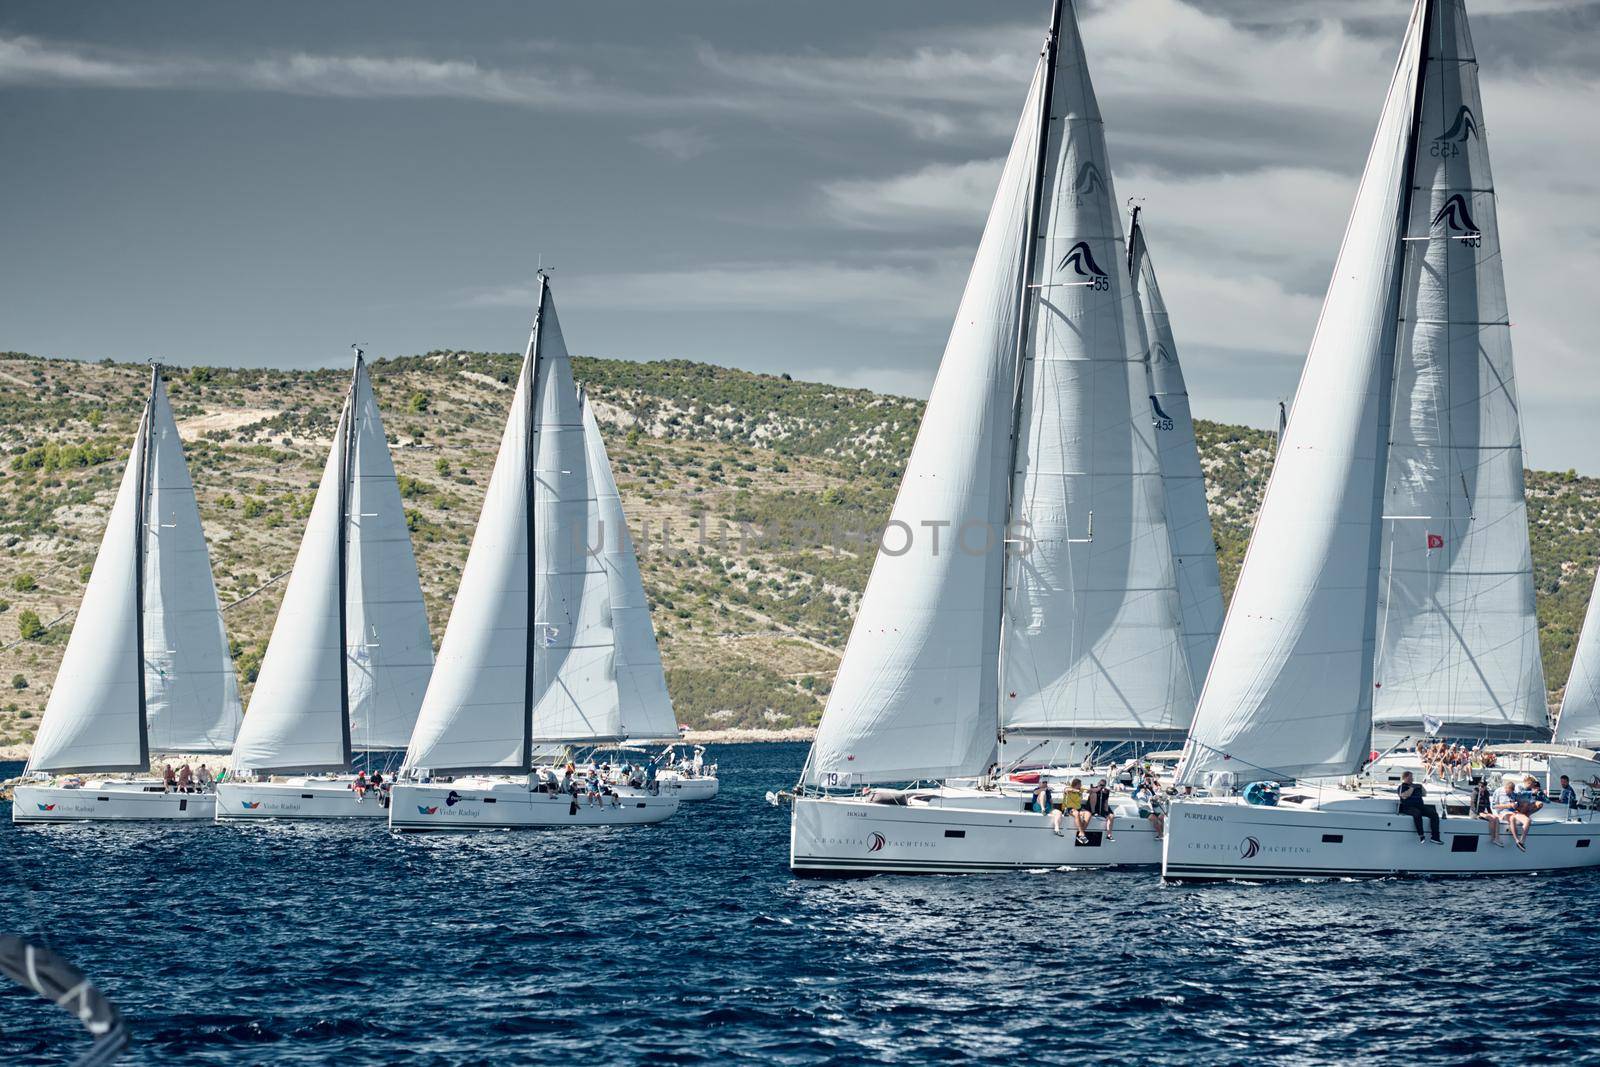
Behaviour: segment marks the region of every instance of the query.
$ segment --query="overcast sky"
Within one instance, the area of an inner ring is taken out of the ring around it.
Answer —
[[[287,366],[340,364],[356,339],[380,356],[449,347],[513,351],[525,340],[533,270],[543,254],[574,352],[632,359],[683,357],[925,396],[1042,38],[1046,0],[679,0],[445,4],[404,0],[255,5],[202,2],[88,3],[6,0],[0,14],[0,347],[61,356]],[[1278,399],[1292,393],[1411,3],[1407,0],[1079,0],[1091,68],[1107,125],[1118,196],[1143,198],[1149,239],[1199,415],[1270,426]],[[1529,465],[1600,473],[1594,338],[1600,304],[1600,4],[1591,0],[1470,0],[1498,193]]]

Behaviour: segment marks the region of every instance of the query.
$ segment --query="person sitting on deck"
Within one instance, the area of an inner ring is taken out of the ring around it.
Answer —
[[[1572,786],[1568,775],[1562,774],[1560,778],[1560,788],[1558,796],[1558,802],[1567,806],[1569,820],[1576,818],[1576,809],[1578,801],[1577,795]]]
[[[375,770],[372,774],[369,780],[369,789],[381,799],[383,795],[385,787],[385,782],[381,770]]]
[[[369,787],[369,783],[366,774],[364,770],[359,770],[350,787],[354,791],[358,803],[362,803],[365,795]]]
[[[1502,790],[1497,792],[1494,797],[1493,810],[1497,817],[1505,823],[1511,834],[1514,844],[1525,852],[1525,838],[1531,819],[1519,810],[1519,803],[1514,782],[1507,779]]]
[[[1503,843],[1499,838],[1500,819],[1493,810],[1493,798],[1486,780],[1480,777],[1474,779],[1474,789],[1471,805],[1471,817],[1485,820],[1488,824],[1490,843],[1503,848]]]
[[[177,776],[171,764],[164,765],[163,774],[163,781],[166,792],[177,792]]]
[[[587,802],[590,806],[603,805],[603,793],[598,771],[589,774],[587,788]]]
[[[1102,779],[1088,791],[1088,808],[1090,817],[1101,817],[1104,821],[1105,840],[1115,840],[1111,832],[1115,815],[1110,806],[1110,790],[1106,779]]]
[[[1138,806],[1139,815],[1147,819],[1155,832],[1155,840],[1161,840],[1164,834],[1165,798],[1162,793],[1159,780],[1152,769],[1146,768],[1138,785],[1133,792],[1133,798]]]
[[[1402,774],[1402,781],[1397,790],[1399,798],[1399,813],[1412,817],[1420,843],[1441,843],[1439,830],[1440,818],[1434,806],[1424,803],[1425,787],[1413,781],[1413,775],[1409,770]],[[1424,817],[1429,821],[1429,835],[1424,837],[1423,822]]]
[[[212,773],[206,764],[202,763],[199,767],[195,777],[195,784],[201,793],[210,792],[214,783],[214,778]]]
[[[180,769],[178,775],[178,787],[181,792],[191,792],[193,788],[193,773],[189,764],[185,762]]]
[[[1546,806],[1548,798],[1543,788],[1532,775],[1526,775],[1523,779],[1523,789],[1519,797],[1519,809],[1530,818]]]
[[[1042,777],[1032,793],[1028,810],[1047,814],[1051,811],[1053,800],[1053,792],[1048,781]]]
[[[1085,806],[1085,798],[1080,778],[1072,778],[1068,789],[1064,791],[1061,804],[1063,812],[1073,820],[1076,832],[1076,840],[1078,844],[1088,844],[1088,839],[1086,835],[1089,819],[1089,814]]]

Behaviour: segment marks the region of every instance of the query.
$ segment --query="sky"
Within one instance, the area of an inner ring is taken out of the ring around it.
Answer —
[[[352,0],[255,5],[163,0],[135,4],[6,0],[0,18],[0,348],[53,356],[291,367],[342,365],[354,340],[377,356],[435,349],[520,350],[527,333],[535,268],[546,263],[570,348],[578,354],[634,359],[686,358],[925,397],[931,383],[1045,29],[1046,0],[649,0],[567,2]],[[1292,396],[1407,18],[1411,0],[1078,0],[1088,57],[1107,130],[1117,196],[1138,199],[1197,415],[1270,427],[1278,400]],[[1600,473],[1600,376],[1592,372],[1600,274],[1600,0],[1469,0],[1498,196],[1528,466]]]

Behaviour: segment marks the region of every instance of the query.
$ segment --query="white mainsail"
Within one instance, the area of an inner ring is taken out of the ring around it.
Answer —
[[[599,506],[589,482],[582,419],[568,357],[545,277],[541,273],[538,308],[508,420],[457,596],[405,761],[406,768],[451,771],[515,771],[529,768],[538,743],[616,739],[616,685],[611,675],[612,641],[606,571],[590,557],[584,537],[598,524]]]
[[[1474,51],[1461,0],[1433,3],[1413,165],[1415,191],[1407,225],[1379,587],[1379,646],[1375,675],[1373,725],[1393,733],[1437,719],[1443,732],[1504,739],[1543,737],[1548,723],[1525,502],[1520,427],[1495,197]]]
[[[599,525],[594,539],[603,543],[599,557],[608,575],[612,624],[616,645],[614,669],[619,711],[619,733],[633,740],[677,740],[677,722],[666,684],[661,658],[634,546],[599,427],[588,399],[583,397],[583,419],[589,469],[599,507]]]
[[[589,536],[600,524],[600,507],[589,467],[581,407],[567,351],[553,304],[546,296],[545,335],[540,351],[534,446],[535,631],[531,698],[532,736],[538,742],[580,742],[623,739],[613,666],[614,648],[608,575],[597,553],[591,553]]]
[[[1600,573],[1597,578],[1589,601],[1553,735],[1554,743],[1600,747]]]
[[[1412,152],[1429,0],[1417,0],[1286,428],[1190,734],[1181,777],[1192,785],[1213,771],[1293,777],[1344,774],[1362,766],[1369,746],[1378,556],[1405,220],[1409,215]]]
[[[1149,405],[1146,359],[1131,282],[1120,269],[1127,257],[1100,116],[1072,6],[1062,12],[1038,210],[1038,240],[1022,359],[1022,398],[1010,521],[1029,530],[1030,551],[1008,553],[1008,585],[1001,658],[1002,723],[1007,732],[1108,739],[1122,736],[1181,735],[1192,719],[1195,697],[1186,662],[1170,541],[1165,521],[1161,465]]]
[[[410,736],[433,660],[426,615],[398,488],[365,363],[358,352],[352,381],[293,571],[290,576],[249,708],[234,748],[233,767],[254,770],[344,770],[350,765],[352,750],[401,748]]]
[[[1160,292],[1135,207],[1129,233],[1129,271],[1142,314],[1142,336],[1149,355],[1150,404],[1160,455],[1166,519],[1180,600],[1186,655],[1194,694],[1202,692],[1225,612],[1216,549],[1188,394],[1168,311]]]
[[[911,455],[804,773],[811,784],[909,780],[973,774],[983,770],[995,751],[998,723],[996,678],[1004,554],[991,547],[980,553],[952,550],[954,537],[966,526],[971,544],[1005,535],[1006,488],[1016,371],[1016,336],[1045,69],[1042,61],[1036,71]]]
[[[358,356],[351,402],[354,422],[350,438],[349,535],[346,565],[346,621],[350,738],[353,747],[367,751],[404,749],[411,736],[434,665],[433,645],[409,529],[383,425],[365,361]]]
[[[149,749],[169,753],[225,753],[230,750],[242,717],[241,701],[194,490],[165,388],[157,373],[150,405],[149,457],[144,518],[145,582],[143,587],[145,686]]]
[[[140,553],[141,498],[149,416],[147,403],[109,518],[29,759],[28,770],[41,772],[74,770],[127,771],[143,769],[147,764],[141,696],[138,621],[138,564]]]

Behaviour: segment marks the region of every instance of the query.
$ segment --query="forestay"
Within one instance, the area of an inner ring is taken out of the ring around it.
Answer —
[[[145,689],[149,749],[165,753],[226,753],[231,749],[242,715],[237,679],[224,627],[196,499],[167,394],[158,374],[155,378],[149,410],[150,428],[144,522],[144,635]]]
[[[404,749],[409,740],[434,666],[432,639],[407,520],[379,410],[365,362],[358,357],[351,400],[354,418],[348,511],[350,528],[346,562],[348,675],[350,736],[353,747],[366,750]]]
[[[619,734],[630,739],[678,739],[677,722],[667,688],[657,641],[633,543],[605,447],[591,404],[583,397],[583,422],[588,464],[598,506],[599,525],[590,546],[600,545],[599,559],[607,574],[615,648],[614,670],[617,693]]]
[[[1184,783],[1198,783],[1211,771],[1287,777],[1343,774],[1359,768],[1368,753],[1378,560],[1404,219],[1407,215],[1411,155],[1427,0],[1420,0],[1412,16],[1280,448],[1191,732],[1181,774]]]
[[[1415,189],[1406,234],[1379,593],[1379,650],[1375,673],[1374,724],[1391,732],[1420,729],[1429,718],[1441,722],[1443,732],[1503,739],[1544,737],[1548,724],[1525,503],[1520,426],[1496,208],[1475,56],[1461,0],[1435,0],[1413,163]]]
[[[1225,608],[1221,590],[1216,548],[1188,394],[1168,313],[1163,300],[1135,208],[1129,235],[1129,272],[1138,306],[1142,312],[1140,337],[1148,354],[1150,405],[1159,452],[1167,524],[1180,603],[1183,636],[1193,692],[1200,694],[1215,650]]]
[[[1028,551],[1008,551],[1008,583],[1001,674],[1002,718],[1006,731],[1100,738],[1182,734],[1192,719],[1195,697],[1187,666],[1143,347],[1138,340],[1139,314],[1123,266],[1127,257],[1100,115],[1071,3],[1063,11],[1044,160],[1038,246],[1022,367],[1022,400],[1010,520],[1030,532]]]
[[[996,679],[1004,555],[986,540],[1005,535],[1006,489],[1016,372],[1016,337],[1044,73],[1042,61],[1035,73],[932,391],[806,768],[805,779],[815,785],[902,781],[979,773],[995,751],[998,720]]]

